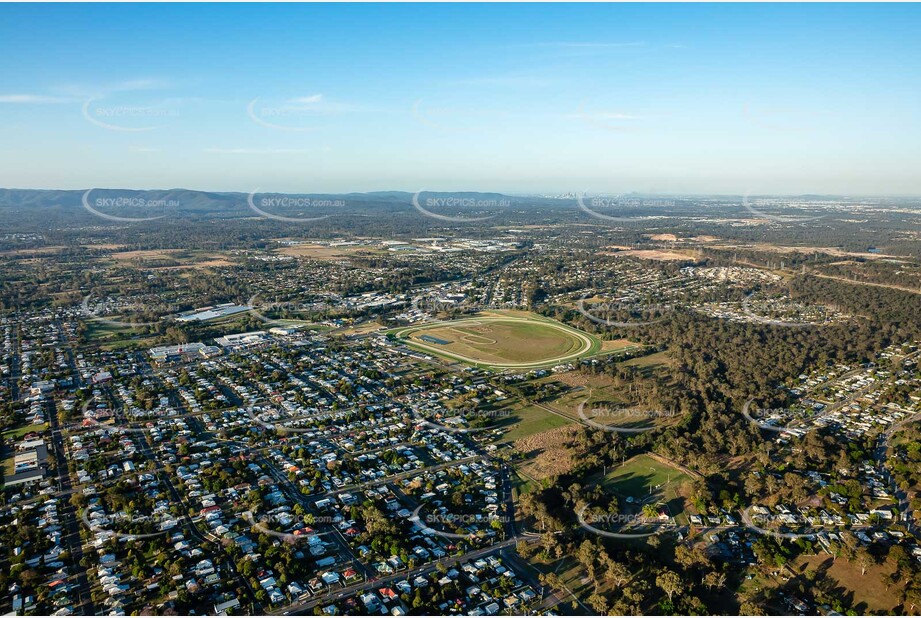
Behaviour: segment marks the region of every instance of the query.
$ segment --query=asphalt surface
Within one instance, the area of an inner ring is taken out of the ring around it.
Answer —
[[[74,613],[80,615],[95,615],[95,608],[89,592],[90,586],[85,570],[80,564],[83,558],[83,550],[78,521],[75,507],[71,505],[70,500],[60,499],[58,503],[58,512],[64,528],[67,532],[68,545],[71,557],[71,561],[74,566],[77,584]],[[53,401],[47,401],[46,407],[51,433],[52,450],[55,456],[60,493],[68,495],[73,492],[73,484],[67,462],[64,440],[61,429],[56,408]]]

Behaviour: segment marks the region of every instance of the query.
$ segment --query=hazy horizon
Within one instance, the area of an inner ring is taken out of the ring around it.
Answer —
[[[430,188],[413,190],[396,188],[372,189],[357,191],[280,190],[264,187],[249,191],[203,188],[179,187],[141,187],[113,186],[85,187],[70,188],[44,187],[0,187],[0,191],[61,191],[82,192],[99,190],[106,191],[136,191],[140,192],[173,191],[185,191],[205,193],[238,194],[242,195],[255,194],[325,194],[332,195],[394,193],[493,193],[522,198],[535,197],[553,198],[557,196],[582,194],[588,196],[594,195],[603,196],[635,195],[698,198],[743,198],[747,193],[715,193],[695,192],[657,193],[641,191],[601,192],[586,192],[566,190],[539,192],[528,192],[508,190],[489,190],[473,188],[448,189]],[[911,194],[840,193],[820,192],[784,193],[750,192],[746,195],[785,198],[807,197],[814,196],[844,199],[863,198],[892,199],[921,199],[921,193]]]
[[[0,53],[13,60],[0,69],[0,185],[28,188],[147,187],[220,187],[209,190],[343,193],[430,188],[525,194],[572,192],[676,195],[809,194],[912,196],[921,194],[921,128],[917,112],[921,81],[914,59],[920,55],[921,8],[916,5],[412,5],[11,5],[0,6]]]

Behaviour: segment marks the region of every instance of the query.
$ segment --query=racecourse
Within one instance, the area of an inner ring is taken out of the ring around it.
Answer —
[[[393,337],[412,348],[436,356],[465,363],[479,367],[497,369],[536,369],[566,363],[601,351],[601,341],[593,336],[550,319],[532,314],[512,314],[490,313],[457,320],[432,322],[396,329],[389,332]]]

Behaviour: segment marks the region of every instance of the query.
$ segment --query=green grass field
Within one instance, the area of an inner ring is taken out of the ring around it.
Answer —
[[[624,496],[639,496],[648,495],[650,486],[659,486],[668,483],[675,485],[690,481],[689,477],[679,470],[645,455],[639,455],[608,472],[603,481],[604,485],[612,489],[617,493]]]
[[[503,421],[502,425],[507,426],[508,430],[500,439],[501,443],[511,442],[538,433],[566,425],[573,422],[536,406],[525,406],[512,410],[511,416]]]
[[[3,439],[12,440],[18,440],[28,433],[42,431],[48,428],[48,423],[43,423],[41,424],[36,424],[19,427],[5,431],[2,434]]]
[[[111,339],[121,334],[129,334],[133,331],[129,326],[122,327],[96,320],[89,320],[86,322],[87,330],[87,335],[89,339],[96,342],[100,342]]]
[[[157,340],[157,336],[145,337],[136,336],[137,331],[127,326],[120,326],[90,319],[87,323],[87,334],[90,341],[100,346],[101,350],[112,351],[126,349],[139,349],[154,346]]]
[[[601,342],[595,337],[552,320],[524,312],[495,312],[450,322],[439,322],[394,330],[390,333],[411,347],[440,357],[485,367],[526,369],[552,365],[574,360],[601,351]]]
[[[14,473],[15,467],[15,457],[11,453],[8,457],[4,457],[2,465],[3,471],[3,477],[10,476]]]
[[[639,455],[609,471],[603,479],[599,479],[606,488],[616,494],[621,501],[629,497],[640,501],[661,502],[666,503],[671,513],[679,524],[688,524],[686,511],[687,503],[686,498],[692,479],[680,470],[646,455]]]

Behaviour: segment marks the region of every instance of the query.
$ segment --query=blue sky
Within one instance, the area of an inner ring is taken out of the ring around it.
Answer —
[[[914,5],[676,5],[520,4],[498,5],[265,5],[4,5],[0,14],[0,186],[24,188],[128,187],[250,191],[493,190],[515,193],[579,192],[921,194],[921,38],[921,7]]]

